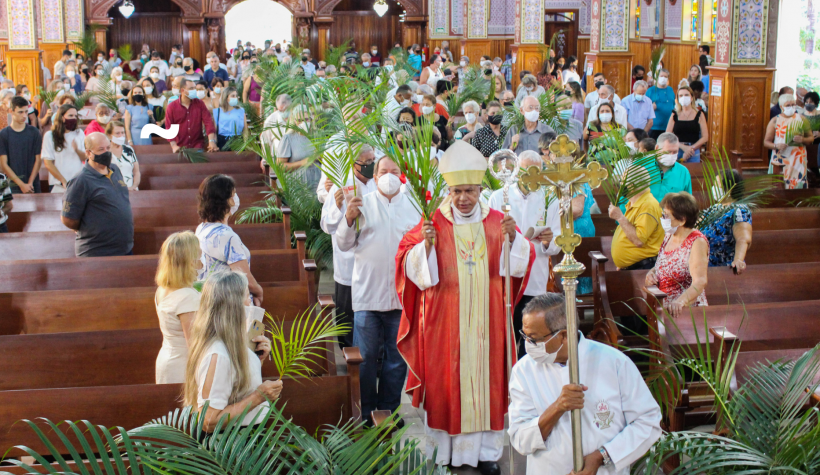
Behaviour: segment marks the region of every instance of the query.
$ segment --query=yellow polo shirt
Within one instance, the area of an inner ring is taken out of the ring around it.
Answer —
[[[612,255],[613,263],[619,268],[625,268],[645,259],[657,256],[663,241],[665,233],[661,224],[662,210],[657,199],[647,190],[634,204],[627,201],[625,215],[626,219],[635,227],[638,238],[645,244],[641,247],[637,247],[628,239],[621,226],[617,227],[612,240]]]

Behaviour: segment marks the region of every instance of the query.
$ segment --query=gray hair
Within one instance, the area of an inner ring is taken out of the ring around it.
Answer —
[[[369,152],[375,152],[374,148],[371,146],[367,144],[363,144],[365,145],[362,145],[360,150],[359,152],[359,156]]]
[[[519,157],[519,163],[522,164],[526,162],[536,163],[536,166],[541,165],[543,162],[541,156],[536,152],[532,150],[525,150],[519,154],[518,159]]]
[[[523,85],[529,85],[536,86],[538,85],[537,80],[534,75],[528,74],[524,76],[524,77],[521,81],[522,86]]]
[[[326,73],[331,74],[331,73],[335,73],[337,70],[336,66],[332,64],[329,64],[325,69]]]
[[[666,132],[659,135],[657,139],[656,144],[660,147],[662,143],[666,143],[678,146],[679,141],[678,137],[673,133],[669,132]]]
[[[105,104],[101,102],[96,105],[95,110],[95,114],[99,114],[102,111],[106,111],[111,112],[109,107]]]
[[[462,104],[462,111],[466,111],[464,110],[469,107],[470,108],[475,112],[473,113],[479,114],[481,110],[480,107],[476,101],[471,100]]]
[[[658,76],[659,78],[661,73],[666,73],[668,76],[672,74],[670,72],[668,69],[664,68],[663,68],[658,71]]]
[[[633,91],[638,87],[648,87],[648,85],[646,81],[642,80],[639,80],[635,82],[633,86]]]
[[[283,93],[278,96],[276,100],[276,105],[280,105],[290,106],[292,102],[292,98],[289,94]]]
[[[778,100],[778,104],[782,107],[788,102],[792,102],[796,100],[793,94],[783,94],[779,96]]]
[[[418,86],[418,90],[421,90],[423,94],[428,95],[434,95],[434,91],[433,91],[432,87],[426,84],[423,84]]]
[[[410,81],[406,83],[410,88],[413,93],[415,94],[415,93],[418,89],[419,85],[418,82],[414,81]]]
[[[607,90],[608,90],[614,101],[614,96],[616,92],[615,88],[612,86],[608,84],[605,84],[603,87]]]
[[[546,293],[535,297],[531,300],[527,304],[523,310],[523,315],[542,313],[546,325],[550,332],[554,333],[567,328],[567,320],[565,312],[565,300],[563,294],[557,293]],[[576,328],[579,324],[577,311],[575,316],[576,322]]]
[[[492,61],[486,60],[480,62],[480,66],[485,69],[490,68],[492,68],[493,64]]]

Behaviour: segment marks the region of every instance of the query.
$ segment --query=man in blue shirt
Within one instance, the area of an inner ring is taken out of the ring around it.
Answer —
[[[650,137],[657,140],[660,135],[665,132],[671,115],[675,105],[675,92],[673,88],[669,86],[669,78],[670,72],[666,69],[661,69],[656,80],[656,85],[648,89],[646,96],[652,101],[655,117],[651,130],[649,132]]]
[[[687,168],[682,164],[677,161],[679,144],[678,139],[674,134],[665,132],[660,135],[657,140],[656,150],[660,150],[664,153],[657,158],[657,164],[660,171],[660,181],[650,186],[650,191],[655,198],[660,202],[666,194],[684,191],[692,193],[691,177]]]
[[[627,119],[629,130],[634,129],[642,129],[649,132],[653,126],[654,117],[656,117],[651,100],[646,98],[647,84],[644,80],[637,80],[633,86],[633,94],[626,97],[621,101],[621,105],[626,109],[628,114]]]
[[[218,56],[214,55],[209,58],[210,68],[205,70],[204,75],[204,79],[209,89],[212,89],[212,81],[215,76],[223,80],[225,83],[229,82],[229,76],[227,71],[220,68],[219,60]]]

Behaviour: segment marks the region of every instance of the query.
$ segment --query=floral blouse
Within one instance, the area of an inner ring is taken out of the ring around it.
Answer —
[[[678,248],[670,251],[665,251],[672,234],[667,234],[664,239],[655,266],[655,272],[659,289],[667,295],[663,305],[667,307],[693,284],[689,266],[689,261],[691,250],[696,239],[700,238],[708,241],[700,231],[694,229]],[[708,306],[704,288],[693,305],[698,306]]]
[[[737,223],[744,222],[752,224],[752,212],[746,205],[739,205],[728,210],[719,218],[702,231],[709,243],[709,267],[731,266],[735,256],[735,240],[733,232],[733,226]],[[714,212],[716,208],[725,205],[717,204],[704,211],[704,215]]]

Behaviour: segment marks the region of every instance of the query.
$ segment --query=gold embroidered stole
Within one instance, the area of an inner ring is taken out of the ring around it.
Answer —
[[[459,314],[461,425],[462,434],[491,430],[490,422],[489,333],[489,278],[487,248],[483,222],[471,224],[453,225],[457,257],[457,269],[459,280]]]

